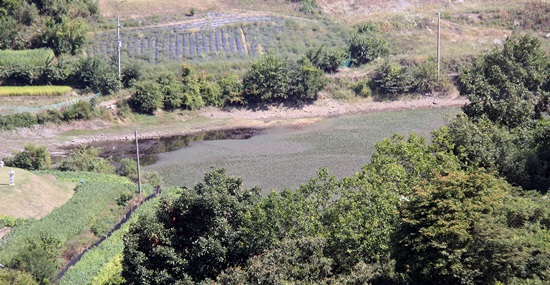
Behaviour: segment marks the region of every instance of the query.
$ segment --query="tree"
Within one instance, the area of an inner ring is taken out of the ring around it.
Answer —
[[[528,214],[517,224],[513,221],[519,208],[521,203],[529,203],[528,199],[516,198],[511,195],[511,186],[504,181],[489,174],[478,171],[470,173],[458,171],[420,183],[414,190],[414,194],[401,212],[402,220],[394,236],[393,256],[396,260],[396,268],[409,276],[412,284],[494,284],[498,281],[508,285],[513,277],[528,279],[536,277],[547,278],[548,272],[540,269],[549,263],[548,252],[547,215],[537,218]],[[532,223],[529,217],[534,218]]]
[[[77,64],[77,67],[73,75],[73,79],[77,85],[90,88],[96,91],[98,91],[105,95],[119,91],[122,86],[122,84],[115,69],[111,66],[104,62],[99,58],[91,57],[81,59]]]
[[[58,18],[60,19],[53,18],[48,21],[46,25],[46,31],[42,36],[42,41],[58,55],[65,53],[69,53],[75,55],[85,43],[86,39],[86,24],[80,19],[74,19],[70,20],[65,17]]]
[[[307,52],[306,56],[310,61],[313,65],[328,73],[333,73],[337,72],[339,67],[343,64],[347,56],[346,52],[340,48],[332,47],[327,47],[326,45],[322,45],[317,49],[312,49]]]
[[[241,241],[240,227],[248,210],[259,201],[259,189],[242,189],[242,179],[228,176],[223,169],[213,169],[205,174],[204,182],[198,184],[192,189],[184,189],[180,197],[172,202],[164,200],[154,216],[143,216],[138,223],[134,224],[124,238],[123,276],[129,284],[186,284],[192,282],[199,282],[208,278],[214,278],[226,268],[242,264],[248,257],[247,251],[241,248],[246,245]]]
[[[32,143],[28,143],[30,144],[25,145],[23,151],[13,153],[13,157],[6,160],[6,165],[20,168],[30,170],[43,170],[50,169],[51,165],[51,157],[45,146],[37,146]]]
[[[144,80],[146,81],[141,81],[135,84],[135,92],[131,97],[129,101],[130,104],[133,109],[139,112],[149,114],[153,114],[157,109],[162,108],[163,104],[163,99],[162,86],[158,83],[152,80]]]
[[[349,53],[352,66],[359,66],[370,62],[380,57],[388,55],[390,50],[389,48],[389,44],[385,38],[379,34],[374,32],[367,33],[356,33],[348,40],[349,48]]]
[[[541,118],[543,112],[548,111],[550,91],[550,62],[548,56],[541,47],[540,40],[529,35],[509,37],[505,42],[502,50],[495,49],[490,53],[479,57],[471,67],[461,70],[459,77],[459,92],[469,98],[470,103],[463,108],[465,113],[471,118],[476,119],[485,116],[492,121],[514,128],[532,120]]]
[[[322,90],[326,83],[324,76],[323,71],[316,67],[306,58],[296,65],[289,65],[290,69],[288,73],[290,79],[287,92],[288,99],[297,102],[303,102],[316,99],[319,91]]]
[[[99,157],[99,148],[93,147],[79,147],[72,151],[71,155],[66,159],[62,161],[58,169],[62,171],[86,171],[102,173],[114,173],[114,167],[105,159]]]
[[[271,55],[266,55],[259,59],[259,60],[252,64],[251,68],[244,77],[243,81],[244,95],[245,99],[250,102],[270,102],[283,100],[287,98],[288,85],[290,80],[288,72],[288,66],[286,62],[278,57]]]

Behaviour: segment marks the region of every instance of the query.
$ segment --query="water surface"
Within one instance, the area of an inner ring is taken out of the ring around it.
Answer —
[[[191,186],[201,181],[204,173],[212,166],[226,168],[229,174],[242,177],[245,187],[259,186],[266,193],[273,189],[294,188],[314,177],[320,168],[327,167],[331,173],[339,177],[352,175],[368,162],[375,149],[375,143],[396,133],[406,135],[413,132],[425,137],[429,137],[430,132],[442,126],[446,117],[450,117],[460,111],[459,107],[447,109],[413,110],[373,113],[345,116],[329,119],[309,125],[280,127],[265,130],[258,134],[243,140],[228,139],[195,141],[189,142],[185,148],[160,154],[157,161],[143,169],[159,171],[164,177],[167,184],[179,186]]]

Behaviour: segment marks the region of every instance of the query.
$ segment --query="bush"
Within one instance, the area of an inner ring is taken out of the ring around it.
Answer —
[[[105,159],[99,157],[99,149],[94,147],[80,147],[75,149],[67,159],[63,160],[59,167],[59,170],[64,171],[85,171],[101,173],[114,173],[114,167]]]
[[[25,145],[24,150],[19,152],[14,152],[12,158],[8,158],[5,162],[7,166],[10,166],[30,170],[45,170],[51,168],[51,157],[45,146],[37,146],[32,143],[28,143],[30,144]]]
[[[28,112],[23,112],[25,113],[20,113],[9,115],[0,116],[0,130],[10,130],[18,128],[29,128],[35,126],[38,122],[36,117],[32,114]]]
[[[163,101],[164,97],[162,91],[162,86],[158,83],[152,80],[147,80],[136,83],[135,88],[135,92],[131,97],[129,103],[130,105],[135,111],[147,114],[153,114],[155,111],[163,106]]]
[[[51,122],[57,124],[62,122],[64,118],[64,114],[61,111],[53,109],[51,109],[37,114],[36,116],[38,124],[44,124],[48,122]]]
[[[117,71],[113,68],[98,58],[90,58],[92,57],[83,59],[77,64],[77,68],[74,72],[73,78],[76,84],[83,87],[87,87],[100,92],[105,95],[119,91],[122,86],[122,84],[118,77]]]
[[[234,74],[230,74],[220,79],[219,84],[221,89],[222,95],[224,101],[224,105],[244,104],[243,91],[243,85],[241,81],[238,76]]]
[[[34,279],[34,277],[30,274],[23,271],[14,270],[10,269],[4,269],[0,270],[0,284],[19,285],[38,285],[38,284]]]
[[[372,82],[372,89],[379,94],[387,97],[387,99],[395,99],[398,94],[406,93],[413,89],[414,86],[413,81],[413,77],[409,69],[397,63],[387,61],[378,68]]]
[[[133,61],[132,62],[125,65],[124,66],[121,71],[121,78],[123,86],[126,88],[132,87],[133,85],[143,77],[143,72],[142,68],[143,68],[141,64]]]
[[[120,162],[120,166],[117,170],[117,174],[123,176],[127,177],[132,180],[135,181],[137,180],[137,166],[136,161],[131,159],[125,158],[123,158]]]
[[[371,84],[370,80],[366,78],[359,80],[351,85],[351,89],[355,92],[355,94],[361,97],[368,97],[372,95],[372,91],[370,86]]]
[[[199,78],[199,83],[200,93],[206,106],[223,106],[224,102],[224,99],[220,85],[212,78],[204,77]]]
[[[266,55],[259,59],[259,60],[252,64],[251,68],[244,77],[243,81],[244,93],[245,99],[250,102],[267,102],[280,101],[287,98],[287,91],[290,80],[288,72],[288,66],[286,62],[278,57],[271,55]]]
[[[327,47],[323,45],[316,50],[311,50],[307,52],[306,56],[311,62],[315,66],[328,73],[334,73],[338,71],[338,67],[342,65],[345,60],[347,56],[346,52],[339,48],[331,47]]]
[[[382,36],[376,33],[363,34],[356,33],[352,37],[348,42],[349,46],[349,53],[352,66],[359,66],[370,62],[380,57],[388,55],[390,50],[388,41]]]
[[[287,96],[289,100],[300,102],[316,99],[319,91],[325,86],[326,82],[324,79],[324,74],[322,70],[316,67],[306,58],[300,65],[292,65],[288,73],[290,80],[288,87]]]
[[[15,227],[17,224],[17,219],[13,217],[6,215],[0,215],[0,228],[7,227]]]
[[[98,115],[97,109],[89,102],[85,101],[80,101],[76,103],[67,107],[63,111],[63,120],[67,121],[78,120],[88,120],[93,118]]]

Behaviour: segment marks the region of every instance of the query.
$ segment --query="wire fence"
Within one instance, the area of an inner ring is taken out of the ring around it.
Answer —
[[[64,102],[48,105],[37,107],[32,107],[10,106],[0,106],[0,112],[5,113],[19,113],[28,112],[33,113],[47,110],[51,109],[55,109],[59,110],[69,106],[75,104],[80,101],[89,101],[93,98],[100,98],[100,93],[90,95],[76,98]]]
[[[156,197],[157,195],[161,193],[161,187],[157,186],[152,194],[148,196],[143,200],[139,203],[130,208],[130,209],[116,225],[110,231],[79,254],[72,259],[58,274],[52,283],[57,284],[60,280],[70,268],[76,264],[82,257],[85,254],[92,249],[100,244],[112,235],[116,231],[120,229],[122,225],[129,221],[131,217],[135,210],[145,202]]]

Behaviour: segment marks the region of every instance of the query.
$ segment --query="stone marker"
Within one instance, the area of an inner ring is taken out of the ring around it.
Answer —
[[[0,167],[4,167],[4,161],[2,160],[0,160]]]
[[[12,170],[10,170],[9,174],[10,180],[10,184],[8,185],[12,186],[15,186],[14,179],[14,171]]]

